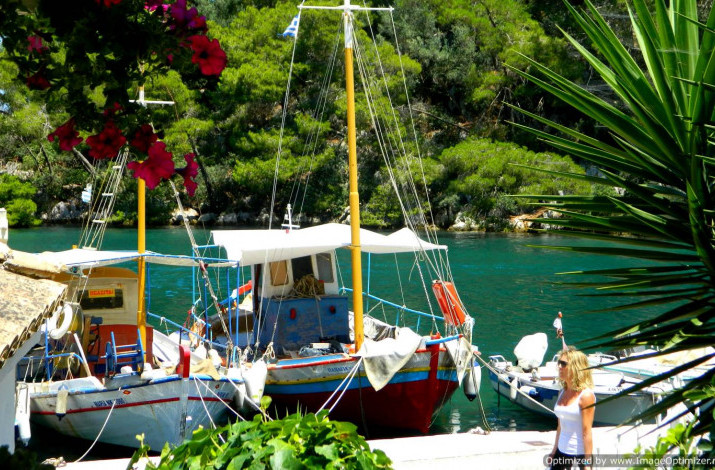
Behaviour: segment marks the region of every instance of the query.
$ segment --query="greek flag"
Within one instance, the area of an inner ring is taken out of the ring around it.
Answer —
[[[298,28],[300,19],[300,14],[297,14],[292,20],[290,24],[286,29],[282,35],[285,37],[286,36],[297,37]]]

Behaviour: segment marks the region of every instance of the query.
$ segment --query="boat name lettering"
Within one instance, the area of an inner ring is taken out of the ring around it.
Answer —
[[[106,288],[108,289],[90,289],[88,292],[88,297],[91,298],[101,298],[114,297],[115,295],[115,289],[110,289]]]
[[[112,406],[114,402],[115,403],[119,405],[124,404],[126,403],[124,399],[122,398],[118,398],[114,400],[104,400],[94,401],[93,404],[96,407]]]
[[[328,367],[326,368],[328,372],[333,373],[338,373],[349,372],[352,368],[348,366],[340,366],[338,367]]]

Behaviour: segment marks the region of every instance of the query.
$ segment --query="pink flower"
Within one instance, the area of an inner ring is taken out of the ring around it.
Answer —
[[[186,0],[178,0],[170,6],[170,13],[174,23],[171,27],[171,29],[182,30],[207,31],[205,16],[199,16],[197,9],[195,7],[187,10]]]
[[[30,89],[43,90],[50,88],[51,84],[47,79],[41,72],[38,72],[33,75],[27,77],[26,82],[27,85]]]
[[[36,35],[32,35],[27,37],[28,44],[27,49],[30,53],[35,52],[42,53],[47,50],[49,50],[47,46],[43,44],[41,36]]]
[[[190,196],[193,196],[198,185],[192,178],[195,178],[198,174],[198,165],[195,159],[195,153],[189,153],[184,156],[187,163],[186,167],[180,169],[176,169],[176,173],[180,175],[184,178],[184,186]]]
[[[155,142],[149,149],[148,154],[148,158],[142,162],[134,161],[130,162],[127,167],[134,172],[134,177],[143,179],[149,189],[153,189],[159,184],[161,180],[170,178],[174,173],[174,164],[172,158],[172,154],[166,150],[166,144],[163,142]]]
[[[209,40],[207,36],[199,35],[195,35],[188,38],[190,42],[190,46],[193,51],[192,62],[199,65],[202,74],[207,76],[214,75],[218,76],[227,65],[227,58],[226,54],[221,48],[217,39]]]
[[[145,9],[151,12],[153,12],[160,6],[162,6],[163,0],[146,0],[145,3]],[[169,5],[167,5],[163,5],[165,11],[168,6]]]
[[[47,136],[49,142],[53,142],[58,139],[60,149],[64,151],[70,151],[83,140],[79,135],[78,131],[75,130],[75,121],[73,117],[64,124],[60,126],[53,132]]]
[[[91,136],[87,138],[87,143],[90,147],[89,155],[96,159],[111,159],[116,157],[121,147],[126,143],[126,139],[122,134],[120,129],[116,126],[112,120],[106,122],[104,129],[99,134]]]
[[[144,124],[134,133],[134,138],[130,141],[130,145],[143,153],[147,153],[151,145],[158,140],[158,136],[154,132],[152,126],[148,124]]]
[[[98,4],[102,4],[103,3],[105,7],[109,8],[110,7],[113,5],[117,5],[121,3],[122,0],[96,0],[94,1]]]

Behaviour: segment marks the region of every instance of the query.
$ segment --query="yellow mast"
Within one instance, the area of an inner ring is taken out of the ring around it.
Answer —
[[[345,61],[348,140],[349,190],[351,237],[351,262],[352,270],[355,349],[359,350],[363,342],[363,310],[362,287],[361,252],[360,235],[360,212],[358,188],[355,112],[353,62],[352,16],[350,0],[344,0],[345,9],[344,13]]]
[[[140,333],[143,348],[145,349],[145,362],[146,360],[146,350],[147,346],[146,337],[146,313],[145,290],[146,276],[145,259],[141,256],[138,261],[138,300],[137,323]],[[144,179],[138,178],[137,181],[138,186],[137,190],[138,202],[138,253],[142,254],[146,251],[145,228],[145,201],[146,187]]]

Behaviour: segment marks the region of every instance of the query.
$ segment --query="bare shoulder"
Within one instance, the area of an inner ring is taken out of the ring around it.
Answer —
[[[582,407],[588,406],[594,404],[596,400],[595,394],[593,390],[587,387],[580,395],[579,401],[579,405]]]

